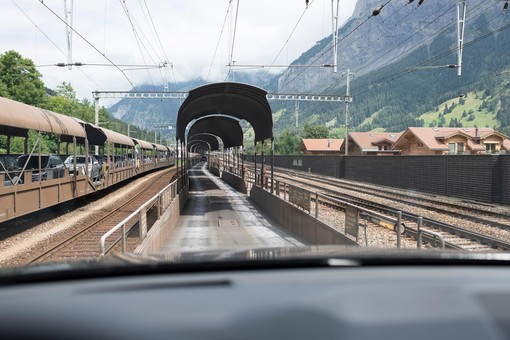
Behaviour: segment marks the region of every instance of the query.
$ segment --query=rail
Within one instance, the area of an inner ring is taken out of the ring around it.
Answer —
[[[141,206],[131,214],[103,235],[100,240],[100,256],[104,256],[106,252],[106,240],[114,233],[120,229],[122,229],[121,241],[122,247],[122,253],[126,253],[126,239],[129,232],[137,223],[133,223],[128,229],[126,226],[129,221],[138,216],[138,222],[140,233],[140,242],[147,236],[147,214],[149,210],[148,208],[154,206],[155,202],[157,205],[157,215],[158,219],[161,217],[162,213],[166,210],[179,194],[178,185],[179,180],[177,179],[168,185]]]
[[[319,193],[311,191],[283,181],[274,179],[272,184],[270,177],[257,175],[252,177],[251,174],[247,174],[249,179],[253,178],[254,184],[277,196],[283,195],[283,200],[300,207],[304,211],[318,219],[320,206],[319,199],[328,201],[348,207],[355,208],[355,230],[354,234],[347,231],[347,219],[345,233],[354,236],[358,239],[357,231],[359,227],[359,217],[393,231],[397,234],[397,247],[401,248],[401,236],[407,231],[403,223],[402,225],[402,212],[398,211],[395,212],[395,217],[380,214],[369,209],[353,204],[350,202]],[[315,202],[314,207],[311,203]]]
[[[440,233],[427,230],[422,228],[423,222],[423,218],[419,216],[417,223],[418,229],[417,234],[417,248],[420,249],[422,245],[422,238],[424,234],[430,236],[434,241],[434,243],[436,239],[439,239],[441,245],[441,249],[445,249],[445,242],[443,237]]]

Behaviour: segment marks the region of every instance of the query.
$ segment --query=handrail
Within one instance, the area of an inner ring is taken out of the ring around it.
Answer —
[[[336,198],[331,197],[320,193],[316,193],[317,197],[323,197],[334,202],[354,207],[362,212],[362,215],[369,218],[373,218],[383,220],[393,225],[393,231],[397,232],[398,226],[398,219],[393,219],[389,217],[370,210],[356,205],[346,201]],[[400,232],[401,234],[405,232],[405,228],[402,224],[400,227]]]
[[[360,215],[374,223],[391,230],[397,233],[397,247],[401,248],[401,234],[404,234],[406,229],[403,223],[401,223],[402,212],[397,210],[395,219],[359,206],[343,200],[325,195],[325,194],[304,189],[302,189],[310,193],[310,198],[315,195],[315,201],[316,201],[314,214],[317,219],[319,214],[318,207],[318,198],[322,197],[326,199],[346,206],[350,206],[357,209],[360,213]],[[276,193],[280,194],[280,185],[283,184],[283,189],[284,201],[287,201],[287,188],[289,184],[284,181],[278,180],[274,180],[274,187],[276,187]],[[261,188],[268,191],[268,186],[266,182],[265,185],[261,185]],[[310,210],[308,214],[313,214]],[[269,176],[267,180],[271,180]]]
[[[139,215],[142,210],[150,205],[155,201],[161,198],[161,197],[166,191],[170,189],[171,198],[170,203],[179,195],[176,189],[175,193],[171,190],[172,186],[175,186],[180,179],[176,179],[176,180],[169,184],[141,206],[127,217],[103,235],[100,240],[100,256],[105,256],[105,245],[106,239],[119,229],[122,228],[122,250],[123,254],[126,250],[125,248],[126,236],[126,232],[125,227],[128,221],[135,217],[137,215]],[[163,209],[159,210],[161,214]],[[131,226],[128,231],[132,228]],[[158,218],[160,216],[158,213]]]
[[[417,248],[420,249],[422,244],[422,235],[425,234],[426,234],[433,237],[434,239],[437,238],[438,238],[441,244],[441,249],[445,249],[445,242],[443,236],[439,233],[424,229],[420,228],[418,231]]]

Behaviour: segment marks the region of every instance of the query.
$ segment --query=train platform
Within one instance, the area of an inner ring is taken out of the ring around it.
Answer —
[[[190,184],[189,198],[175,227],[163,244],[161,251],[166,252],[199,251],[217,249],[239,249],[269,247],[277,247],[300,246],[305,244],[289,234],[262,211],[252,204],[248,196],[238,192],[206,170],[206,164],[200,163],[192,168],[189,172]]]

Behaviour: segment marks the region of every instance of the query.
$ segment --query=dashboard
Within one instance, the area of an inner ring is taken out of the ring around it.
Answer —
[[[91,278],[0,286],[0,322],[3,338],[30,337],[60,339],[68,338],[81,339],[99,338],[120,339],[266,339],[271,338],[294,339],[441,339],[510,339],[510,269],[505,266],[372,266],[368,267],[300,268],[271,270],[245,270]]]

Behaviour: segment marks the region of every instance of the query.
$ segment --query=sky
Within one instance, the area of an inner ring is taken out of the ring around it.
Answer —
[[[240,67],[233,69],[239,72],[242,65],[266,65],[265,71],[277,72],[283,69],[267,68],[270,64],[288,65],[318,41],[332,33],[331,0],[309,0],[308,9],[304,0],[86,0],[73,0],[72,63],[79,62],[87,65],[71,68],[53,66],[68,61],[64,0],[1,0],[0,5],[0,55],[9,50],[18,51],[24,57],[32,59],[42,74],[45,86],[54,89],[63,82],[71,83],[80,99],[92,99],[92,91],[127,91],[142,84],[154,84],[159,90],[164,90],[164,83],[168,83],[168,89],[172,92],[172,83],[189,80],[201,77],[209,82],[225,80],[229,70],[228,65],[231,60]],[[340,0],[339,21],[340,25],[352,15],[356,0]],[[166,62],[168,67],[159,67]],[[68,8],[71,1],[67,0]]]

